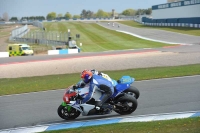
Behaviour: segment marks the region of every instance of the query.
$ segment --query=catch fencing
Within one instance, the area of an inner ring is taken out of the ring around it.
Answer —
[[[67,45],[68,43],[68,33],[58,32],[50,32],[45,31],[45,30],[42,23],[40,22],[33,22],[33,25],[40,28],[39,30],[35,31],[30,31],[30,30],[27,25],[14,29],[11,33],[11,37],[10,35],[9,41],[14,42],[26,43],[37,44],[54,45]]]
[[[37,44],[54,45],[67,45],[68,39],[68,33],[51,32],[39,31],[35,31],[31,32],[28,32],[27,34],[20,38],[16,38],[16,41],[27,43]]]
[[[29,32],[28,26],[26,25],[22,27],[17,28],[19,27],[15,28],[17,29],[12,30],[11,35],[9,39],[10,40],[14,40],[16,38],[21,38],[22,37]]]

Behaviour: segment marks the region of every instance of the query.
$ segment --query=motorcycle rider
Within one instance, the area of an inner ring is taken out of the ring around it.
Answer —
[[[93,94],[95,91],[95,89],[99,88],[102,92],[103,93],[99,100],[95,102],[95,105],[97,110],[101,109],[108,108],[112,109],[113,107],[112,105],[104,104],[112,95],[114,92],[114,88],[111,82],[105,78],[101,76],[99,72],[95,70],[84,70],[81,74],[82,81],[77,84],[74,88],[75,89],[79,87],[84,87],[85,85],[89,85],[89,92],[87,96],[82,100],[82,103],[86,103],[88,101],[92,98]]]
[[[91,70],[92,73],[103,77],[104,78],[108,80],[114,85],[113,80],[106,74],[102,72],[100,72],[94,69]]]

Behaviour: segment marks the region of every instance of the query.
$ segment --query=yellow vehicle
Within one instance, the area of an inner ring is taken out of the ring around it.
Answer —
[[[9,51],[9,56],[17,56],[30,55],[34,55],[34,53],[30,46],[26,44],[9,44],[7,48],[8,53]]]

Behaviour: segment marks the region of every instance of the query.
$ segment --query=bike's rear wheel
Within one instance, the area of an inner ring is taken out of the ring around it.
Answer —
[[[60,105],[57,110],[58,115],[63,119],[68,120],[76,119],[80,114],[80,111],[77,110],[71,107],[72,108],[68,109],[68,106],[64,106]]]
[[[115,105],[116,107],[114,110],[115,112],[119,114],[124,115],[130,114],[136,110],[138,104],[136,98],[131,96],[132,95],[125,95],[121,97],[117,100],[117,104]]]
[[[139,98],[140,94],[139,90],[135,87],[134,86],[130,86],[129,88],[124,91],[126,93],[132,95],[134,94],[134,96],[137,100]]]

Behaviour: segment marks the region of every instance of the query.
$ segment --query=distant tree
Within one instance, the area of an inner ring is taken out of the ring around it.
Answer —
[[[94,12],[93,12],[89,10],[86,11],[85,8],[83,11],[82,9],[81,15],[80,13],[81,18],[90,18],[94,16]]]
[[[42,18],[40,19],[45,20],[45,17],[43,16],[40,17]]]
[[[97,14],[96,16],[96,12],[95,14],[94,12],[92,17],[96,18]]]
[[[134,16],[136,13],[137,12],[133,9],[127,9],[123,11],[122,14],[122,15],[129,16]]]
[[[22,17],[20,20],[20,21],[29,20],[29,17]]]
[[[122,13],[122,15],[129,16],[130,16],[130,11],[128,10],[124,10]]]
[[[45,20],[45,17],[43,16],[32,16],[28,17],[23,17],[20,19],[21,21],[25,20],[29,21],[40,20]]]
[[[68,12],[67,12],[64,17],[67,19],[71,19],[72,17],[72,15]]]
[[[34,18],[34,20],[45,20],[45,17],[43,16],[36,16],[32,18]]]
[[[29,17],[28,16],[28,20],[32,21],[37,19],[37,17],[33,16]]]
[[[145,10],[143,9],[139,9],[136,11],[136,15],[141,15],[145,14]]]
[[[94,14],[92,11],[88,10],[86,13],[86,17],[89,18],[93,17],[93,13]]]
[[[107,13],[109,18],[110,17],[112,16],[112,12],[109,12]]]
[[[148,8],[146,11],[146,14],[149,15],[152,13],[152,8]]]
[[[61,13],[56,16],[59,18],[63,17],[63,16]]]
[[[79,19],[80,17],[80,15],[75,15],[74,14],[73,19]]]
[[[8,21],[18,21],[18,18],[16,17],[10,17],[12,18]]]
[[[112,13],[110,12],[106,12],[101,9],[100,8],[97,12],[96,14],[95,12],[95,16],[98,18],[100,18],[111,17],[112,15]]]
[[[99,9],[96,14],[96,17],[100,18],[105,16],[105,14],[103,10]]]
[[[7,12],[6,12],[4,13],[3,14],[3,18],[5,21],[9,21],[9,17]]]
[[[46,18],[51,20],[56,18],[56,13],[54,12],[52,12],[48,14]]]
[[[136,15],[144,15],[145,14],[150,15],[152,13],[152,9],[150,8],[146,9],[139,9],[136,11]]]
[[[84,9],[83,9],[80,15],[82,19],[83,18],[86,18],[87,14],[87,11]]]

